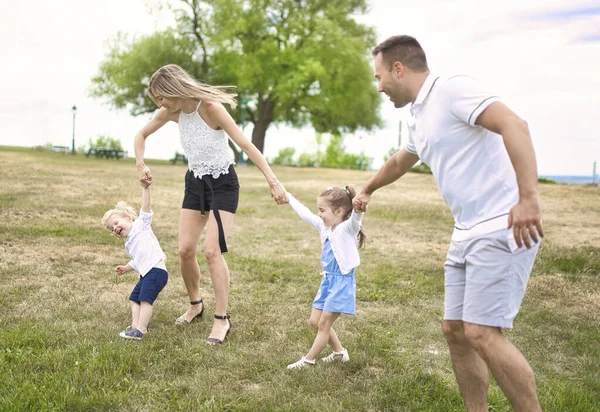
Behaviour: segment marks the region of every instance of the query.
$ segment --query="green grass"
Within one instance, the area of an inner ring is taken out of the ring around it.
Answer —
[[[116,278],[113,267],[127,262],[122,240],[114,239],[100,225],[100,217],[120,199],[139,206],[141,193],[133,160],[102,160],[29,149],[0,147],[0,377],[0,411],[62,410],[343,411],[465,411],[440,327],[443,313],[443,263],[452,228],[452,218],[430,174],[411,174],[376,193],[363,222],[368,238],[357,273],[357,316],[341,316],[335,328],[351,356],[351,362],[289,372],[284,367],[306,353],[316,333],[305,324],[320,280],[318,233],[301,221],[289,207],[272,204],[264,177],[254,167],[237,167],[241,185],[240,204],[225,256],[231,271],[230,311],[233,327],[230,337],[220,348],[203,344],[210,331],[214,299],[200,243],[201,291],[207,306],[205,319],[180,329],[172,323],[185,310],[188,301],[178,265],[177,235],[185,166],[161,161],[149,161],[156,182],[152,190],[155,232],[168,257],[169,283],[157,301],[149,332],[142,342],[125,342],[117,334],[131,321],[127,298],[136,280],[135,273]],[[546,232],[521,311],[507,336],[522,350],[536,373],[540,399],[545,411],[596,411],[600,397],[600,222],[599,189],[560,185],[542,186]],[[353,183],[359,188],[373,172],[289,168],[274,169],[288,190],[314,210],[316,195],[326,186]],[[493,380],[489,392],[490,411],[511,411],[510,404]]]

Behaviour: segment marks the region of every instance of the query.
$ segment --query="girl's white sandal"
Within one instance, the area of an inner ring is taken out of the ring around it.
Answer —
[[[306,367],[313,367],[315,364],[315,360],[309,360],[307,359],[303,356],[300,360],[294,363],[287,365],[287,369],[298,369]]]
[[[346,362],[350,360],[349,357],[348,352],[345,348],[341,351],[337,352],[333,351],[331,354],[326,357],[322,358],[323,363],[324,362],[330,362],[339,361]]]

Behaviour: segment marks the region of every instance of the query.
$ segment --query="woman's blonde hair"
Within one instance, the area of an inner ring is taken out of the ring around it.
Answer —
[[[331,208],[334,211],[341,207],[344,212],[343,220],[349,219],[353,209],[352,200],[356,194],[355,188],[351,185],[347,185],[342,188],[340,187],[329,187],[319,194],[319,198],[323,198]],[[361,228],[358,234],[358,244],[359,248],[364,246],[366,239],[366,235]]]
[[[107,211],[104,215],[101,220],[101,224],[109,230],[107,223],[111,216],[116,215],[123,217],[127,217],[134,221],[137,217],[137,213],[134,207],[130,205],[124,201],[119,201],[113,209]]]
[[[157,70],[152,76],[149,83],[148,92],[149,97],[156,103],[157,102],[153,92],[162,97],[192,99],[202,101],[216,102],[230,105],[233,109],[238,105],[235,99],[236,93],[232,93],[225,91],[235,86],[213,86],[202,83],[197,80],[181,67],[175,64],[168,64]]]

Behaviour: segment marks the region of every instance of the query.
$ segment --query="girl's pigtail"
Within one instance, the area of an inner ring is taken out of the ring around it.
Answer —
[[[360,248],[364,247],[366,240],[366,235],[362,228],[361,228],[357,236],[358,240],[358,247]]]
[[[350,216],[352,211],[352,201],[356,194],[356,192],[353,186],[351,185],[347,185],[343,187],[346,193],[347,193],[350,199],[350,203],[351,207],[350,212],[346,218],[347,220]],[[357,236],[358,242],[358,246],[359,248],[364,247],[366,240],[366,235],[362,228],[361,228]]]

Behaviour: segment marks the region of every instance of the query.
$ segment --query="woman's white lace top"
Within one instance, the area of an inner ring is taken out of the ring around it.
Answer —
[[[194,112],[188,114],[181,111],[178,119],[181,144],[187,158],[189,170],[193,172],[195,177],[201,177],[204,175],[210,175],[215,179],[223,174],[227,174],[230,165],[234,163],[232,159],[228,144],[228,138],[224,131],[212,129],[201,117],[198,112],[199,107],[201,102],[199,102]]]

